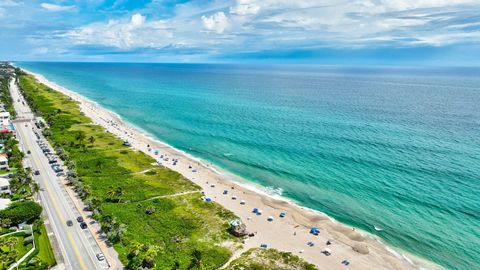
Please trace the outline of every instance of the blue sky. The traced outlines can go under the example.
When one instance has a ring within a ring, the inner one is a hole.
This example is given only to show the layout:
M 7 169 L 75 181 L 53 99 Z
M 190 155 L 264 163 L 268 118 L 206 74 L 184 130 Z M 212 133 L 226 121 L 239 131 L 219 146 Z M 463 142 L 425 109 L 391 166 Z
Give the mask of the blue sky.
M 220 1 L 198 0 L 192 1 L 180 0 L 0 0 L 0 59 L 20 60 L 75 61 L 129 61 L 152 62 L 290 62 L 335 64 L 352 63 L 430 65 L 480 66 L 480 0 L 228 0 Z

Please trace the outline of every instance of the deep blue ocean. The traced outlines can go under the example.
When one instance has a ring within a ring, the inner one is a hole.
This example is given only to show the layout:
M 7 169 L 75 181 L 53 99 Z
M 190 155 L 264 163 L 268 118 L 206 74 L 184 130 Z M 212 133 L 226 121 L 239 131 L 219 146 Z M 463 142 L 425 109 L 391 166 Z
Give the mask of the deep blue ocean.
M 261 66 L 231 65 L 72 63 L 16 63 L 82 95 L 117 113 L 126 120 L 168 144 L 203 159 L 247 180 L 276 191 L 303 205 L 323 212 L 340 221 L 377 235 L 389 244 L 437 263 L 448 269 L 480 269 L 480 69 L 362 68 L 300 66 Z M 384 231 L 374 231 L 374 226 L 381 227 Z

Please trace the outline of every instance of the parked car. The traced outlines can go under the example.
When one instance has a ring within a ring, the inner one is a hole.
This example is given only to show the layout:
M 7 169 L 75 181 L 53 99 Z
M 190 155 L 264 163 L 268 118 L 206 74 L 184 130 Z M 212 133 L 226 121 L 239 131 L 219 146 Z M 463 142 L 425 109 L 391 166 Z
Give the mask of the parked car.
M 58 164 L 54 164 L 50 167 L 54 170 L 54 172 L 58 173 L 63 172 L 63 170 Z
M 83 229 L 87 229 L 87 224 L 85 222 L 81 222 L 80 225 L 81 228 Z
M 82 216 L 78 216 L 77 219 L 77 221 L 81 223 L 82 222 L 84 222 L 84 220 Z
M 58 177 L 66 175 L 62 172 L 60 172 L 55 175 Z
M 27 150 L 27 154 L 31 154 L 31 151 L 29 150 Z
M 72 220 L 67 220 L 67 223 L 66 221 L 67 226 L 70 226 L 68 227 L 73 226 L 73 224 Z
M 34 173 L 34 175 L 40 175 L 40 174 L 39 170 L 35 170 Z
M 97 259 L 100 261 L 106 260 L 105 259 L 105 258 L 103 254 L 101 253 L 97 253 L 99 254 L 96 254 Z

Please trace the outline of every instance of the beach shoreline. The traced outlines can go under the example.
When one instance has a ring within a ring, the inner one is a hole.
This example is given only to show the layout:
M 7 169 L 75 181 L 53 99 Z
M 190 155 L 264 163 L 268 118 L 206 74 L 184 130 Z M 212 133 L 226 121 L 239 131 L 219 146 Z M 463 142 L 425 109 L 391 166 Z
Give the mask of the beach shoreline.
M 260 186 L 243 179 L 222 169 L 212 165 L 207 161 L 200 159 L 157 139 L 146 131 L 126 121 L 119 115 L 101 106 L 96 102 L 48 80 L 42 75 L 23 69 L 28 73 L 33 75 L 38 81 L 70 97 L 78 102 L 82 112 L 96 124 L 103 126 L 106 130 L 131 143 L 133 148 L 142 151 L 158 160 L 161 154 L 170 157 L 168 161 L 162 161 L 162 165 L 180 173 L 201 187 L 207 196 L 227 209 L 233 212 L 243 220 L 249 231 L 257 232 L 256 236 L 247 240 L 242 250 L 234 254 L 233 259 L 250 248 L 257 247 L 264 243 L 273 248 L 291 252 L 316 265 L 321 269 L 335 269 L 345 267 L 340 262 L 347 258 L 350 262 L 349 269 L 364 269 L 368 268 L 379 269 L 435 269 L 439 267 L 434 264 L 403 251 L 397 250 L 383 243 L 379 237 L 350 227 L 339 222 L 322 212 L 302 206 L 290 199 L 269 193 Z M 318 227 L 322 233 L 318 236 L 314 236 L 308 233 L 310 227 Z M 325 256 L 319 252 L 328 246 L 332 251 L 332 256 Z M 250 211 L 254 207 L 262 209 L 263 215 L 257 216 Z M 352 248 L 365 250 L 364 246 L 368 246 L 368 254 L 361 254 Z M 315 241 L 315 247 L 307 247 L 307 241 Z M 283 219 L 278 217 L 281 212 L 287 212 L 287 216 Z M 173 165 L 171 158 L 179 159 L 179 164 Z M 325 246 L 326 240 L 332 240 L 333 245 Z M 273 222 L 267 221 L 267 216 L 275 217 Z M 239 204 L 240 200 L 246 200 L 246 205 Z M 228 195 L 223 195 L 223 190 L 228 190 Z M 237 199 L 232 199 L 231 194 L 236 195 Z M 159 155 L 154 154 L 158 148 Z M 151 146 L 149 151 L 147 145 Z M 196 169 L 194 173 L 191 168 Z

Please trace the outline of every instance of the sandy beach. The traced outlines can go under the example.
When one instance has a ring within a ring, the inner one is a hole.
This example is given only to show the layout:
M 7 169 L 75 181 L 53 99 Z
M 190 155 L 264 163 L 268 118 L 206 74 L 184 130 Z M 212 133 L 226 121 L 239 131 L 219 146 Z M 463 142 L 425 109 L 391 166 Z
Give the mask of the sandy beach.
M 440 267 L 410 255 L 406 256 L 392 250 L 373 236 L 339 223 L 323 214 L 297 205 L 287 200 L 264 193 L 245 182 L 233 182 L 229 176 L 183 152 L 152 138 L 126 123 L 116 114 L 100 107 L 95 103 L 73 92 L 47 80 L 41 75 L 29 72 L 35 76 L 40 82 L 66 95 L 79 102 L 81 110 L 97 124 L 103 126 L 106 130 L 131 143 L 133 148 L 144 152 L 159 161 L 162 165 L 180 173 L 201 187 L 205 195 L 237 215 L 245 224 L 249 232 L 255 233 L 255 236 L 246 238 L 243 249 L 236 252 L 232 259 L 236 258 L 244 251 L 265 244 L 270 248 L 291 252 L 318 266 L 319 269 L 435 269 Z M 320 233 L 317 237 L 310 233 L 311 226 L 320 229 Z M 330 256 L 323 255 L 321 251 L 327 248 L 332 251 Z M 253 208 L 261 209 L 262 215 L 257 215 L 251 212 Z M 351 263 L 347 267 L 341 262 L 345 260 Z M 287 213 L 285 217 L 278 216 L 283 212 Z M 179 159 L 175 166 L 172 159 Z M 267 221 L 269 216 L 273 217 L 273 221 Z M 306 245 L 311 241 L 313 246 Z M 229 190 L 227 194 L 223 194 L 225 190 Z

